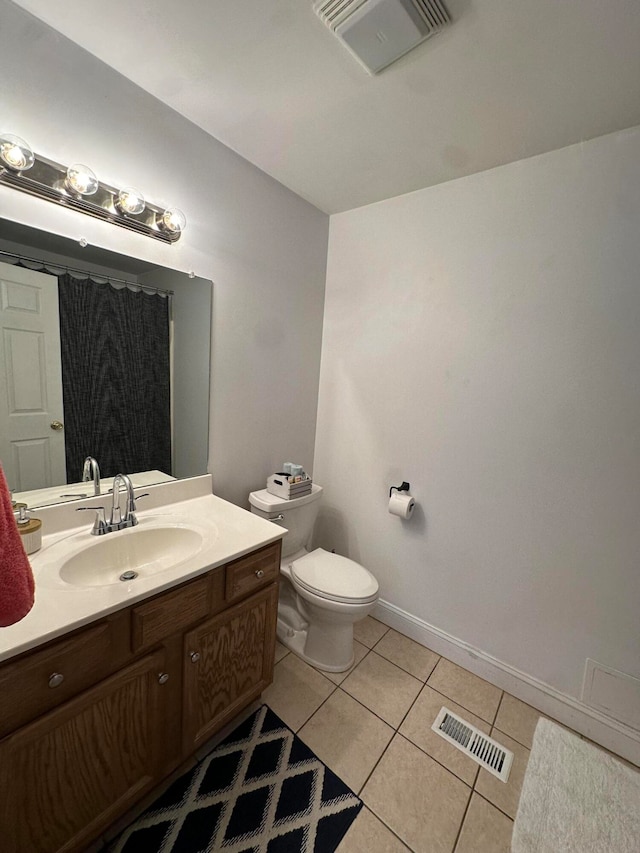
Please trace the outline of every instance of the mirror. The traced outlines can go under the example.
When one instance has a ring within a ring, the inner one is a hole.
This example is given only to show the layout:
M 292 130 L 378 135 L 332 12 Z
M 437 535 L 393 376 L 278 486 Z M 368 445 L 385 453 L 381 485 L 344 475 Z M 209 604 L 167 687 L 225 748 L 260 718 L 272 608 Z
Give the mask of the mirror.
M 115 473 L 130 473 L 135 487 L 207 473 L 208 453 L 212 282 L 96 247 L 82 247 L 74 241 L 0 218 L 0 458 L 14 499 L 35 507 L 93 496 L 94 482 L 82 482 L 84 456 L 95 456 L 102 470 L 101 493 L 108 493 Z M 143 303 L 145 312 L 153 304 L 161 317 L 158 336 L 167 340 L 155 347 L 156 332 L 137 311 Z M 137 439 L 137 425 L 156 426 L 162 420 L 163 428 Z M 46 330 L 33 325 L 28 315 L 39 314 L 47 321 Z M 97 309 L 84 302 L 89 290 L 99 292 Z M 75 313 L 76 338 L 72 338 L 70 316 Z M 57 359 L 62 380 L 52 377 Z M 139 455 L 131 452 L 131 445 L 144 446 Z M 87 386 L 84 397 L 76 389 L 80 384 Z M 133 407 L 127 422 L 121 412 Z M 104 434 L 109 428 L 109 445 Z

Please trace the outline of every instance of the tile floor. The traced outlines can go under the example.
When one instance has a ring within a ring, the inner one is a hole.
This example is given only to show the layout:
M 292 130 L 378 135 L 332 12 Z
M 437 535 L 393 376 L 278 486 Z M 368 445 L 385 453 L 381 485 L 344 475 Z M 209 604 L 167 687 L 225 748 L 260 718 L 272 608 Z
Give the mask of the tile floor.
M 274 682 L 261 697 L 366 804 L 339 847 L 339 853 L 393 853 L 410 850 L 416 853 L 507 853 L 538 712 L 490 684 L 370 617 L 355 626 L 355 664 L 348 673 L 330 674 L 314 669 L 278 643 Z M 443 704 L 515 752 L 509 783 L 504 784 L 432 732 L 430 726 Z

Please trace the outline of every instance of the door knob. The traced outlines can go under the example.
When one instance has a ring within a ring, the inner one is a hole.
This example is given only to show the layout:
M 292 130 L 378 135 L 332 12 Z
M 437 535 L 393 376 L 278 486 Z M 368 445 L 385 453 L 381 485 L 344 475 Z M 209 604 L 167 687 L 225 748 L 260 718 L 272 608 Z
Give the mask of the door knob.
M 50 428 L 55 431 L 59 431 L 63 430 L 64 427 L 63 423 L 58 420 L 53 420 L 50 425 Z
M 158 680 L 159 684 L 163 685 L 164 684 L 169 680 L 169 674 L 167 673 L 159 673 L 158 676 Z
M 199 661 L 200 657 L 200 653 L 193 651 L 191 652 L 190 653 L 190 658 L 192 662 L 192 663 L 196 663 Z

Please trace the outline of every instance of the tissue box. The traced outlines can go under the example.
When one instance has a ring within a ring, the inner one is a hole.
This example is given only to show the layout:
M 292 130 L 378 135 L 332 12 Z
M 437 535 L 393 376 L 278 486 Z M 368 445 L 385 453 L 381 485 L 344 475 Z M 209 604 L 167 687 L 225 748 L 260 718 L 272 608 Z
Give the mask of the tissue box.
M 289 482 L 289 476 L 285 473 L 277 473 L 268 477 L 266 487 L 268 492 L 277 496 L 288 500 L 304 496 L 310 494 L 312 490 L 312 481 L 310 478 L 296 483 Z

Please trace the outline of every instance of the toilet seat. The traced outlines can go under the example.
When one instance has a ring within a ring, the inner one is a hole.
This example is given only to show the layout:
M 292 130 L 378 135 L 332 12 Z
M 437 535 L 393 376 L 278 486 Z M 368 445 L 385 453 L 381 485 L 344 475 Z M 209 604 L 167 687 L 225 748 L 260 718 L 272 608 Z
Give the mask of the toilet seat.
M 319 548 L 291 562 L 291 576 L 295 584 L 312 594 L 326 600 L 348 604 L 362 603 L 367 604 L 377 600 L 379 589 L 377 581 L 367 569 L 354 561 Z

